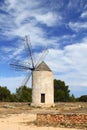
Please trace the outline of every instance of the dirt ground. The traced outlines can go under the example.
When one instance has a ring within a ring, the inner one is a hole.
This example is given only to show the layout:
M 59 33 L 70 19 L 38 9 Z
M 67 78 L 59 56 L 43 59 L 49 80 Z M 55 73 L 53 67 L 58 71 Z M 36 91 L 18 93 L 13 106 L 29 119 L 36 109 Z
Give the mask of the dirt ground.
M 7 117 L 0 118 L 0 130 L 70 130 L 70 129 L 71 128 L 67 129 L 69 128 L 59 128 L 57 127 L 58 128 L 52 127 L 44 127 L 46 126 L 42 127 L 39 127 L 32 124 L 30 125 L 27 124 L 27 122 L 32 121 L 34 121 L 36 117 L 35 114 L 10 114 L 12 115 L 8 115 Z M 77 130 L 75 129 L 71 129 L 71 130 Z
M 36 114 L 39 113 L 82 113 L 87 114 L 87 103 L 57 103 L 56 102 L 55 107 L 45 108 L 41 108 L 39 107 L 37 108 L 29 106 L 29 103 L 15 103 L 1 102 L 0 105 L 0 130 L 71 130 L 69 129 L 74 130 L 78 130 L 74 128 L 66 128 L 52 127 L 48 126 L 50 127 L 43 126 L 45 127 L 36 126 L 34 123 L 30 123 L 28 122 L 32 122 L 36 120 Z M 77 129 L 80 130 L 82 129 Z M 84 129 L 86 130 L 86 128 Z

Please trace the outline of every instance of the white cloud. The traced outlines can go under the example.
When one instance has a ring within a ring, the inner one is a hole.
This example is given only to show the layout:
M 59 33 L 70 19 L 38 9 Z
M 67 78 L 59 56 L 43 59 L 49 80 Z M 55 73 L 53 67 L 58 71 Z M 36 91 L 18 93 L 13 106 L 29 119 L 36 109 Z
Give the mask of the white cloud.
M 9 10 L 15 7 L 16 7 L 16 5 L 17 1 L 15 0 L 9 0 L 5 1 L 5 4 L 8 6 Z
M 3 8 L 4 12 L 5 10 L 7 14 L 0 14 L 0 24 L 2 25 L 2 29 L 1 34 L 2 34 L 8 38 L 9 38 L 9 39 L 14 37 L 18 35 L 18 36 L 22 36 L 23 37 L 25 35 L 30 33 L 32 35 L 36 35 L 36 37 L 41 36 L 42 33 L 42 36 L 44 32 L 38 24 L 39 21 L 42 24 L 46 24 L 48 26 L 54 26 L 59 23 L 62 19 L 62 18 L 59 13 L 58 15 L 55 11 L 55 13 L 50 11 L 49 9 L 49 12 L 46 8 L 42 9 L 44 8 L 39 8 L 40 2 L 41 1 L 36 1 L 34 0 L 30 1 L 26 0 L 26 2 L 23 0 L 19 1 L 15 0 L 9 0 L 5 1 L 5 8 Z
M 86 11 L 81 14 L 81 18 L 87 18 L 87 11 Z
M 21 46 L 18 47 L 20 48 L 15 48 L 13 53 L 9 55 L 10 60 L 11 59 L 15 57 L 15 55 L 17 59 L 17 55 L 18 57 L 20 53 L 21 55 L 21 53 L 24 49 L 24 46 L 19 47 Z
M 7 53 L 11 52 L 13 48 L 9 47 L 11 48 L 4 46 L 6 47 L 2 47 L 0 50 L 1 51 Z
M 82 23 L 84 22 L 77 22 L 73 23 L 75 22 L 71 22 L 70 21 L 69 26 L 72 30 L 78 31 L 77 32 L 81 30 L 82 29 L 87 29 L 87 22 Z
M 78 0 L 74 1 L 73 0 L 69 0 L 68 4 L 67 5 L 67 9 L 68 7 L 70 11 L 73 10 L 71 11 L 82 12 L 85 6 L 86 6 L 86 2 L 82 0 Z
M 75 88 L 79 91 L 81 91 L 81 89 L 78 90 L 79 87 L 84 88 L 84 86 L 87 90 L 87 79 L 86 81 L 87 73 L 87 66 L 86 68 L 87 60 L 87 44 L 84 43 L 84 39 L 83 42 L 79 43 L 74 43 L 76 44 L 69 45 L 64 48 L 64 50 L 56 49 L 51 49 L 50 48 L 49 53 L 46 59 L 46 60 L 49 66 L 50 66 L 54 73 L 54 77 L 58 79 L 64 80 L 66 84 L 67 83 L 70 87 L 72 91 L 74 89 L 71 87 L 77 87 Z
M 2 62 L 3 61 L 4 63 L 11 60 L 11 59 L 15 58 L 18 59 L 18 57 L 20 58 L 25 48 L 24 48 L 24 43 L 23 42 L 21 42 L 21 40 L 18 41 L 17 43 L 19 43 L 19 44 L 16 44 L 16 45 L 6 46 L 4 45 L 3 47 L 0 48 L 1 55 L 0 57 Z M 3 57 L 1 58 L 2 55 Z M 20 43 L 21 43 L 21 44 Z M 26 50 L 25 50 L 26 51 Z
M 14 32 L 11 32 L 12 34 L 20 37 L 24 37 L 26 35 L 31 34 L 29 35 L 33 37 L 37 36 L 37 37 L 45 35 L 44 34 L 44 33 L 41 28 L 38 27 L 31 23 L 26 23 L 28 24 L 22 25 L 22 26 L 17 28 L 12 31 Z
M 35 16 L 33 16 L 37 19 L 36 20 L 47 25 L 48 26 L 56 26 L 54 25 L 58 24 L 58 22 L 63 18 L 61 16 L 57 16 L 59 15 L 51 12 L 48 12 L 44 14 L 35 14 Z

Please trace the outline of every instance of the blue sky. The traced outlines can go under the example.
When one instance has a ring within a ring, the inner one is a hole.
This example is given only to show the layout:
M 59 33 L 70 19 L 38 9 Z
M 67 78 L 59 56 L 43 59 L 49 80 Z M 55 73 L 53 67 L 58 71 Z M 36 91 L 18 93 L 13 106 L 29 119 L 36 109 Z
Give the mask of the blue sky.
M 0 0 L 0 85 L 2 86 L 6 86 L 13 92 L 15 92 L 15 89 L 20 86 L 23 80 L 27 73 L 25 72 L 17 72 L 10 69 L 9 63 L 10 63 L 15 60 L 13 59 L 20 60 L 21 60 L 25 62 L 29 62 L 28 61 L 27 57 L 25 59 L 25 55 L 27 56 L 25 49 L 24 45 L 25 43 L 25 35 L 29 35 L 32 45 L 33 51 L 36 57 L 35 60 L 40 55 L 42 50 L 47 47 L 49 49 L 49 53 L 48 54 L 44 60 L 49 66 L 53 72 L 54 74 L 54 78 L 62 80 L 68 85 L 71 92 L 73 94 L 78 97 L 78 96 L 82 95 L 87 94 L 87 0 L 25 0 Z M 28 86 L 30 86 L 30 83 L 28 83 Z

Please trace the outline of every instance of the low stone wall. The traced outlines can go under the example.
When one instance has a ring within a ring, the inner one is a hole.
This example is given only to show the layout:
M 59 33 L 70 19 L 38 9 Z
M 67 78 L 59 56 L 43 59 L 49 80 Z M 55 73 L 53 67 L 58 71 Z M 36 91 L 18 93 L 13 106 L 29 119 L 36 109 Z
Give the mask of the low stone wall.
M 76 124 L 83 124 L 87 123 L 87 114 L 37 114 L 37 121 L 51 123 L 60 123 L 58 124 L 62 123 L 73 124 L 75 123 Z

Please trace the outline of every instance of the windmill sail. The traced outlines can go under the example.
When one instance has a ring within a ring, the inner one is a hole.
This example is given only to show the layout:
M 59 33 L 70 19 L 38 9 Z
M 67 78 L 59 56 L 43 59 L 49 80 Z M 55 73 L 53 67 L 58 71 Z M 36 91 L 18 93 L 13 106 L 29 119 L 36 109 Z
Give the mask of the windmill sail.
M 36 60 L 36 65 L 35 63 L 33 59 L 34 59 L 32 51 L 32 46 L 31 45 L 30 38 L 27 37 L 29 36 L 25 36 L 26 44 L 27 51 L 31 62 L 27 64 L 25 62 L 21 61 L 17 61 L 13 60 L 15 61 L 10 64 L 11 68 L 12 68 L 18 71 L 29 71 L 29 72 L 26 78 L 24 79 L 23 84 L 24 85 L 26 85 L 32 74 L 32 70 L 33 72 L 36 68 L 41 62 L 47 54 L 48 53 L 48 49 L 45 49 L 42 53 L 40 57 L 41 58 L 38 58 L 37 62 Z M 30 72 L 31 70 L 31 74 Z
M 26 85 L 30 78 L 32 74 L 33 73 L 28 73 L 28 74 L 25 78 L 22 83 L 23 86 L 27 86 Z
M 40 57 L 37 61 L 35 67 L 35 68 L 40 64 L 47 54 L 48 53 L 48 49 L 45 49 L 42 53 Z
M 32 48 L 31 43 L 29 38 L 28 40 L 28 36 L 25 36 L 26 43 L 26 47 L 27 46 L 30 57 L 31 58 L 32 68 L 34 68 L 34 64 L 32 52 Z

